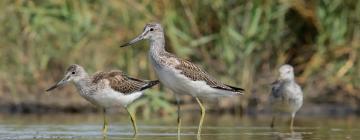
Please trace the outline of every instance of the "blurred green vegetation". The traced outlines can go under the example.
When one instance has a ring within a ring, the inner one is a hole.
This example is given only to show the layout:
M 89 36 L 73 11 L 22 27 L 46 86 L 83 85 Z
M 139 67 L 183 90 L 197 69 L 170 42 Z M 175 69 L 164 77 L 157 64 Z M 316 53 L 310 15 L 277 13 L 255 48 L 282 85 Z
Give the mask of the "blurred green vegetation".
M 8 104 L 18 105 L 23 103 L 53 106 L 83 106 L 88 104 L 76 94 L 74 88 L 64 88 L 51 94 L 45 94 L 44 90 L 63 76 L 65 68 L 73 62 L 82 65 L 91 73 L 99 70 L 120 69 L 132 76 L 145 79 L 157 79 L 147 59 L 148 45 L 145 41 L 130 48 L 119 48 L 119 45 L 131 39 L 141 32 L 146 23 L 155 21 L 162 23 L 165 29 L 167 42 L 167 50 L 183 58 L 189 59 L 206 69 L 211 75 L 224 82 L 247 89 L 247 94 L 237 99 L 227 99 L 215 103 L 217 108 L 234 108 L 241 111 L 246 110 L 249 104 L 260 110 L 265 106 L 271 82 L 275 79 L 278 66 L 285 63 L 289 63 L 295 66 L 297 80 L 304 89 L 306 103 L 336 103 L 349 105 L 356 109 L 360 104 L 360 66 L 359 61 L 360 45 L 360 0 L 333 1 L 325 0 L 234 0 L 222 1 L 200 0 L 196 1 L 184 0 L 173 1 L 161 0 L 106 0 L 83 0 L 79 1 L 67 0 L 50 1 L 40 0 L 1 0 L 0 5 L 0 93 L 1 105 Z M 169 90 L 161 87 L 154 89 L 135 106 L 143 107 L 144 113 L 153 111 L 166 112 L 172 112 L 173 97 Z M 229 104 L 227 100 L 232 100 L 233 104 Z

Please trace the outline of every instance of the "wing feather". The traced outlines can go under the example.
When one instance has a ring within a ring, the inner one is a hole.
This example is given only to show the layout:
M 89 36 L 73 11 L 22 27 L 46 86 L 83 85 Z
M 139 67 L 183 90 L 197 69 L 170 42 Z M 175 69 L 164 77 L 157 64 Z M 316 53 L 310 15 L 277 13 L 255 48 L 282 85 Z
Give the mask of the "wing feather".
M 236 92 L 240 93 L 240 94 L 244 92 L 244 89 L 227 85 L 215 80 L 215 79 L 208 74 L 203 70 L 194 64 L 186 60 L 183 60 L 178 58 L 178 60 L 180 63 L 174 68 L 181 70 L 181 74 L 182 74 L 191 79 L 195 81 L 204 81 L 211 87 L 215 88 L 229 91 Z
M 129 77 L 124 73 L 121 71 L 117 70 L 113 70 L 109 72 L 99 72 L 93 76 L 93 78 L 92 82 L 96 84 L 102 80 L 108 80 L 109 82 L 110 87 L 114 90 L 120 92 L 124 94 L 129 94 L 137 91 L 141 91 L 151 87 L 159 83 L 158 82 L 157 80 L 151 81 L 147 81 L 130 77 Z

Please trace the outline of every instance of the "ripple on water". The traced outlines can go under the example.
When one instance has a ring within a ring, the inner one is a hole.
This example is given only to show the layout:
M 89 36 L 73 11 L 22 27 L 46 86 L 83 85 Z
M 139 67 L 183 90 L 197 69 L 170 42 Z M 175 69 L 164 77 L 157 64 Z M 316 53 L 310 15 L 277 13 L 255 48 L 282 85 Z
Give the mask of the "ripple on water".
M 263 123 L 247 124 L 247 126 L 226 126 L 221 123 L 217 124 L 205 124 L 201 138 L 205 140 L 236 139 L 250 140 L 254 139 L 258 140 L 279 139 L 304 140 L 323 139 L 360 139 L 359 121 L 354 121 L 354 123 L 350 123 L 346 120 L 342 121 L 338 119 L 333 124 L 332 120 L 300 120 L 301 124 L 300 126 L 295 127 L 294 132 L 289 132 L 288 128 L 284 125 L 273 129 L 263 125 Z M 88 122 L 72 124 L 50 124 L 39 123 L 35 122 L 23 123 L 18 125 L 14 124 L 4 124 L 0 125 L 0 139 L 78 139 L 82 140 L 99 139 L 103 139 L 101 131 L 101 124 L 92 124 Z M 164 140 L 177 139 L 176 128 L 171 121 L 171 124 L 165 125 L 139 125 L 139 132 L 138 139 L 155 140 Z M 132 139 L 132 128 L 126 121 L 122 124 L 111 124 L 109 130 L 108 139 Z M 189 126 L 183 125 L 181 132 L 181 139 L 184 140 L 196 139 L 197 126 Z

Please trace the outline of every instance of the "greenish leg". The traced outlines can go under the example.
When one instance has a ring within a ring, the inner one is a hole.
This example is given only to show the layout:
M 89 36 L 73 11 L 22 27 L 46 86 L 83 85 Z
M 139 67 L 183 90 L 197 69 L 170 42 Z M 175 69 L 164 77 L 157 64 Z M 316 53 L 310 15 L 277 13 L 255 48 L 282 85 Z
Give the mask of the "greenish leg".
M 136 119 L 133 113 L 131 113 L 128 109 L 127 107 L 126 109 L 129 114 L 132 124 L 134 132 L 134 136 L 137 135 L 137 128 L 136 123 Z
M 102 140 L 108 140 L 108 136 L 107 135 L 103 135 Z
M 275 119 L 276 119 L 275 115 L 273 115 L 270 126 L 272 129 L 274 127 Z
M 103 121 L 104 119 L 103 124 L 103 128 L 102 129 L 103 135 L 106 135 L 108 130 L 108 121 L 106 115 L 106 109 L 103 109 Z
M 176 97 L 177 105 L 177 116 L 178 114 L 177 122 L 177 126 L 178 136 L 180 136 L 181 129 L 180 131 L 181 125 L 181 110 L 180 101 L 179 97 Z
M 200 100 L 199 101 L 198 97 L 195 97 L 195 98 L 197 101 L 201 109 L 201 116 L 198 128 L 198 133 L 197 134 L 198 138 L 199 138 L 201 134 L 201 130 L 202 128 L 203 122 L 205 115 L 206 111 Z
M 295 113 L 292 113 L 291 115 L 290 128 L 291 132 L 293 130 L 293 126 L 295 115 Z

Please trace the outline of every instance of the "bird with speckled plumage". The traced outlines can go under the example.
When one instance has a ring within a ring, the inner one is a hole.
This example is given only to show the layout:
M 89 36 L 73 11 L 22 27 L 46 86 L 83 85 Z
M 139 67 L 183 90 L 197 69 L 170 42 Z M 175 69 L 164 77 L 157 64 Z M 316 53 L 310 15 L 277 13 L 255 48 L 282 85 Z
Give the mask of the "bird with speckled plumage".
M 126 74 L 119 70 L 114 70 L 107 72 L 98 72 L 90 76 L 81 65 L 74 64 L 69 66 L 65 74 L 63 79 L 45 91 L 50 91 L 69 82 L 73 82 L 82 97 L 93 104 L 103 109 L 103 116 L 104 122 L 102 131 L 103 131 L 104 136 L 107 132 L 108 128 L 108 122 L 106 116 L 106 109 L 114 107 L 124 107 L 128 112 L 130 116 L 134 131 L 134 135 L 138 134 L 136 125 L 135 116 L 127 109 L 128 105 L 133 102 L 144 94 L 144 90 L 149 89 L 160 82 L 156 80 L 151 81 L 138 79 L 127 76 Z
M 286 65 L 282 65 L 279 69 L 279 73 L 280 73 L 278 80 L 274 81 L 272 85 L 271 93 L 269 97 L 269 99 L 273 115 L 272 120 L 270 126 L 272 129 L 274 126 L 275 120 L 277 115 L 281 113 L 288 113 L 291 115 L 290 128 L 292 131 L 293 129 L 293 125 L 296 112 L 300 109 L 303 103 L 303 93 L 301 88 L 295 81 L 294 77 L 295 77 L 293 68 L 291 65 L 285 64 Z
M 152 66 L 161 83 L 166 87 L 173 91 L 175 94 L 178 106 L 178 135 L 180 135 L 180 130 L 181 122 L 180 113 L 179 96 L 184 95 L 189 95 L 195 98 L 200 107 L 201 111 L 201 116 L 197 133 L 199 138 L 201 130 L 206 111 L 199 98 L 216 98 L 226 96 L 238 96 L 243 94 L 245 90 L 241 88 L 228 85 L 221 82 L 217 80 L 210 75 L 198 66 L 191 62 L 180 58 L 170 53 L 165 50 L 165 39 L 163 27 L 158 23 L 150 23 L 145 25 L 143 32 L 139 36 L 121 46 L 122 47 L 129 46 L 138 42 L 142 40 L 149 40 L 150 48 L 149 55 L 149 59 Z

